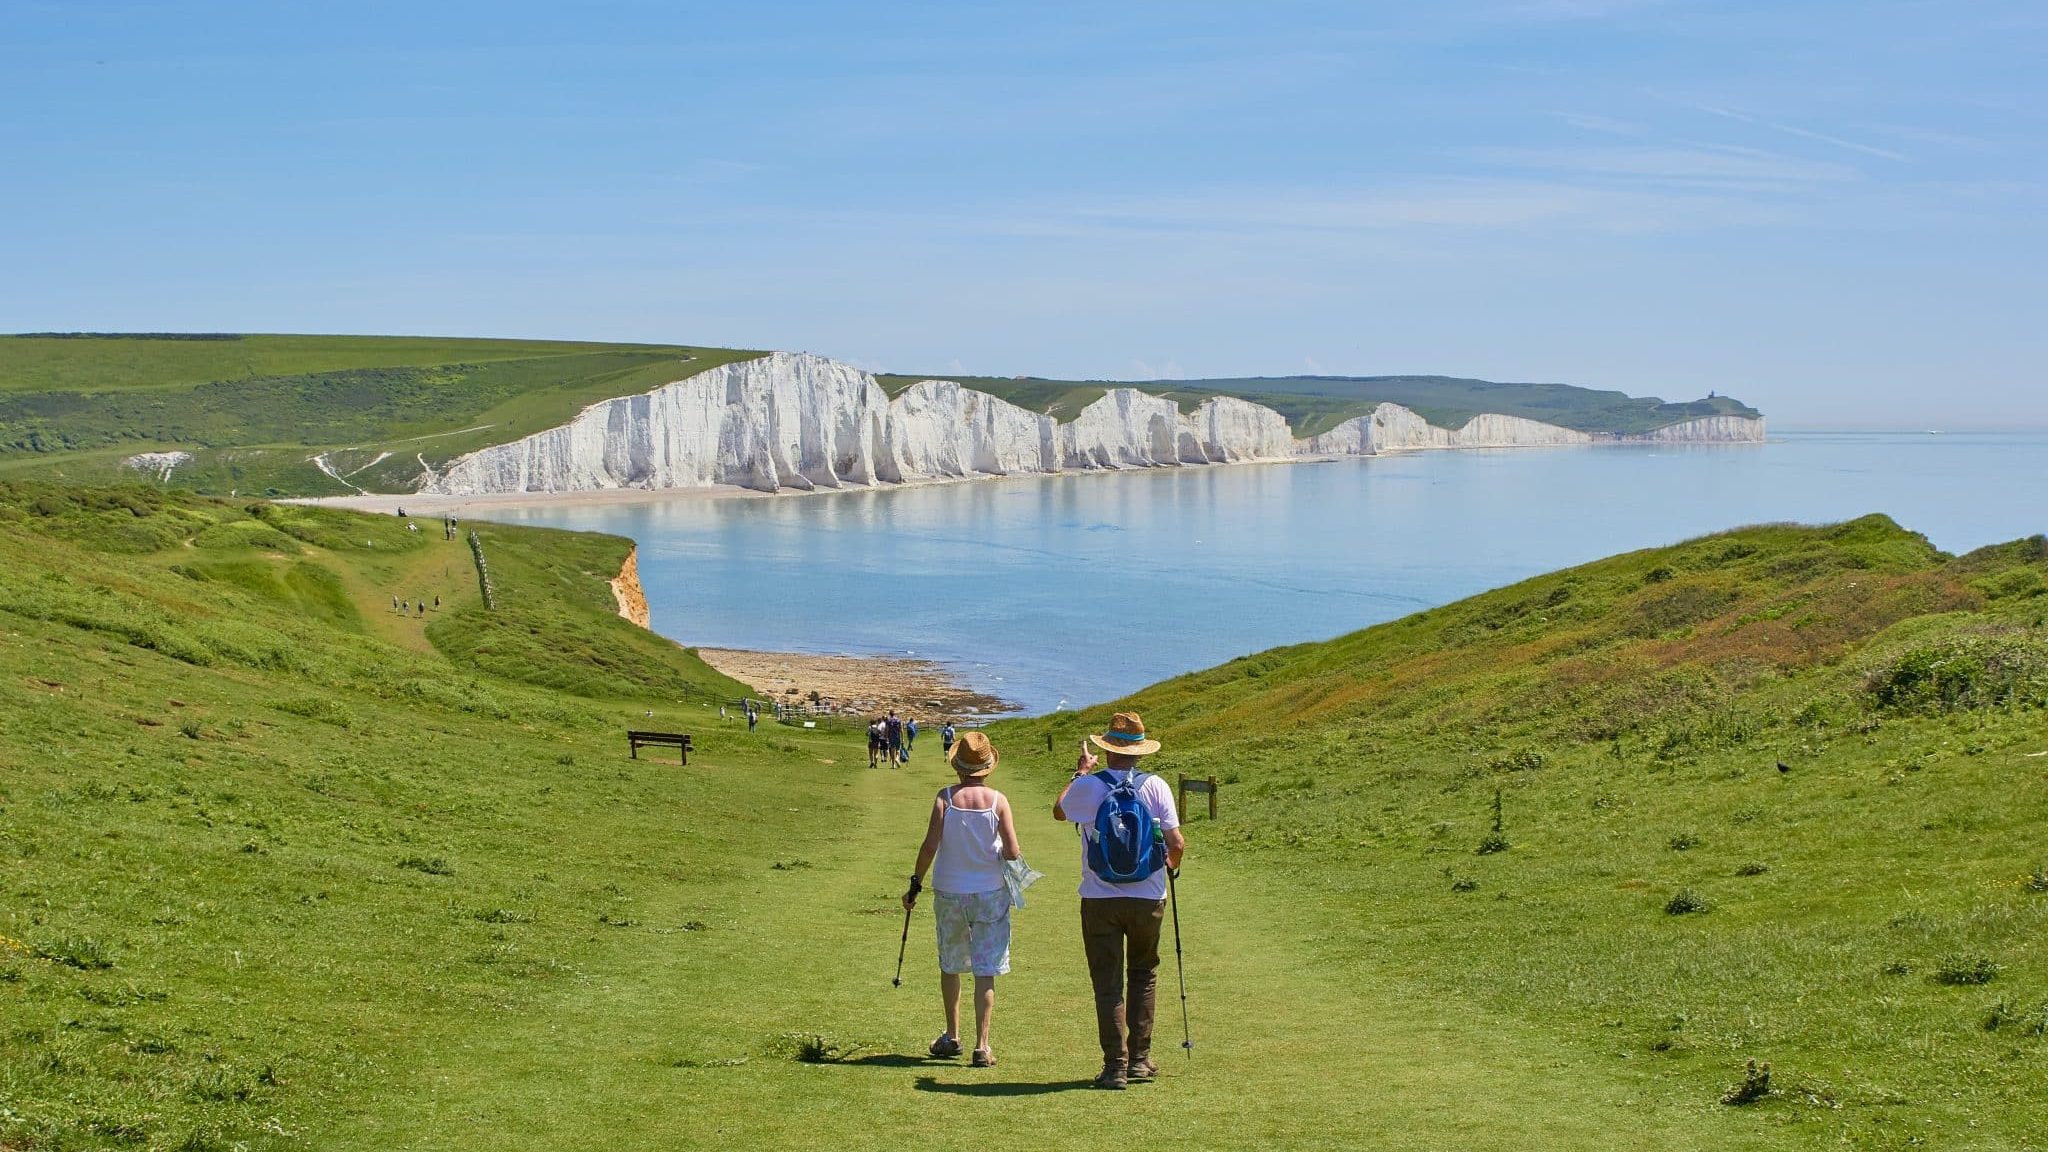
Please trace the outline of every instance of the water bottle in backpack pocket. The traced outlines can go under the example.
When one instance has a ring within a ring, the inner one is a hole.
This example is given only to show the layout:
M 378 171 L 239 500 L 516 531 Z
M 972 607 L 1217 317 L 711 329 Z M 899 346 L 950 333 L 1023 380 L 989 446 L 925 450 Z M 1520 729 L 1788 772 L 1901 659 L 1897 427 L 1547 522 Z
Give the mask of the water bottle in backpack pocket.
M 1132 772 L 1120 782 L 1107 770 L 1094 775 L 1108 787 L 1108 793 L 1098 810 L 1088 836 L 1085 861 L 1090 870 L 1105 882 L 1122 884 L 1143 881 L 1164 867 L 1164 853 L 1155 818 L 1142 799 L 1139 790 L 1145 774 Z

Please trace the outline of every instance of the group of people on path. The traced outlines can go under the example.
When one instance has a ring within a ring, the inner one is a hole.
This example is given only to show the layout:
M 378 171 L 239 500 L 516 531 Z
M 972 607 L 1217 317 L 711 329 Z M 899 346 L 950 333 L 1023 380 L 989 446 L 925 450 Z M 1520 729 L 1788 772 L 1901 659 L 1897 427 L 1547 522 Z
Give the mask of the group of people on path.
M 1185 847 L 1171 789 L 1160 777 L 1141 771 L 1142 759 L 1160 750 L 1137 713 L 1116 713 L 1107 730 L 1084 741 L 1072 778 L 1052 805 L 1053 818 L 1081 826 L 1083 855 L 1079 923 L 1094 996 L 1102 1065 L 1094 1086 L 1113 1090 L 1157 1078 L 1158 1068 L 1152 1057 L 1159 951 L 1170 879 L 1177 877 Z M 1021 886 L 1036 877 L 1024 866 L 1009 800 L 986 783 L 1000 756 L 984 732 L 970 731 L 949 742 L 947 760 L 959 781 L 937 793 L 902 903 L 908 917 L 931 875 L 945 1028 L 928 1049 L 934 1058 L 961 1056 L 960 1002 L 963 975 L 974 977 L 975 1027 L 971 1063 L 990 1068 L 997 1062 L 990 1043 L 995 977 L 1009 972 L 1010 910 L 1022 903 Z M 1090 744 L 1108 756 L 1102 767 Z
M 901 717 L 893 708 L 885 716 L 877 717 L 868 725 L 868 763 L 870 768 L 878 767 L 885 760 L 892 768 L 908 762 L 919 730 L 916 719 Z M 949 720 L 941 729 L 942 752 L 949 755 L 954 745 L 956 730 Z

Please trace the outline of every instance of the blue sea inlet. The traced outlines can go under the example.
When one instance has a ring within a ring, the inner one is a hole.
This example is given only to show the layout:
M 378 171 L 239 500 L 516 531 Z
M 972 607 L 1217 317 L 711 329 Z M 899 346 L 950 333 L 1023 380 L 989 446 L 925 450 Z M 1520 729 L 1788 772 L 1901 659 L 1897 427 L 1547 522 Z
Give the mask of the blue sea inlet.
M 1153 682 L 1277 645 L 1327 638 L 1565 566 L 1746 524 L 1777 521 L 1830 522 L 1881 511 L 1953 552 L 2048 531 L 2048 434 L 1775 434 L 1766 445 L 1448 451 L 1334 461 L 1033 477 L 768 499 L 700 500 L 493 511 L 499 519 L 613 533 L 636 539 L 655 630 L 689 645 L 840 654 L 912 655 L 945 664 L 958 679 L 1036 713 L 1108 700 Z

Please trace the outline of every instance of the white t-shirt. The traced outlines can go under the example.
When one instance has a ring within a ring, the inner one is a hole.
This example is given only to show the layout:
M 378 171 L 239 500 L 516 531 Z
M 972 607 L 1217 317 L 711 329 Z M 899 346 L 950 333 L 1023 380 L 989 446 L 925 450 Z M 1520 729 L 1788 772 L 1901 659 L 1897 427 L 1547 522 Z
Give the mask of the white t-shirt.
M 1078 891 L 1082 898 L 1133 898 L 1159 900 L 1167 896 L 1167 878 L 1164 868 L 1143 880 L 1127 884 L 1113 884 L 1097 876 L 1088 866 L 1086 860 L 1087 838 L 1092 835 L 1096 812 L 1107 798 L 1109 789 L 1095 774 L 1076 779 L 1066 793 L 1062 809 L 1067 820 L 1081 826 L 1083 859 L 1082 878 Z M 1140 772 L 1144 777 L 1138 788 L 1140 800 L 1150 811 L 1160 828 L 1170 831 L 1179 825 L 1172 789 L 1160 776 Z M 1115 778 L 1120 779 L 1126 774 L 1119 770 L 1106 770 Z

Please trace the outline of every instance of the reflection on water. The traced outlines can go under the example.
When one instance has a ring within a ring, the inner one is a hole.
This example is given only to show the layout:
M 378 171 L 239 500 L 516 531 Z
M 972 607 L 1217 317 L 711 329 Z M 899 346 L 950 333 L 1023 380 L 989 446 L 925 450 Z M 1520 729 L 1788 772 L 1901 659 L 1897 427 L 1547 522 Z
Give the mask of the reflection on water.
M 1882 511 L 1954 551 L 2048 530 L 2048 435 L 1800 434 L 1759 446 L 1631 447 L 1432 453 L 1309 464 L 1181 469 L 1007 480 L 764 500 L 704 500 L 496 511 L 495 518 L 617 533 L 640 541 L 642 574 L 657 630 L 692 645 L 855 653 L 913 653 L 952 665 L 963 680 L 1038 711 L 1107 699 L 1161 679 L 1279 644 L 1324 638 L 1560 567 L 1751 522 L 1836 520 Z

